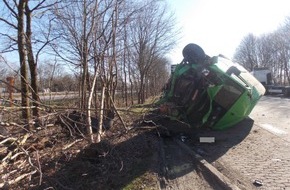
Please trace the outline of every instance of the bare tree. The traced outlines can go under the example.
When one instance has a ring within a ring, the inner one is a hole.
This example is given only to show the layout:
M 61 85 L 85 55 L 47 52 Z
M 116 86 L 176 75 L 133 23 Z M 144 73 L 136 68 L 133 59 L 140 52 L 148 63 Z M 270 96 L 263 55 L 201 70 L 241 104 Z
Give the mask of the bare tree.
M 71 2 L 65 2 L 58 4 L 55 8 L 53 12 L 57 19 L 55 21 L 55 26 L 61 26 L 56 28 L 55 29 L 55 35 L 61 36 L 60 40 L 62 43 L 52 44 L 56 54 L 64 60 L 76 66 L 80 67 L 81 75 L 81 83 L 80 87 L 81 101 L 80 107 L 85 110 L 86 106 L 87 100 L 87 95 L 89 75 L 88 69 L 90 45 L 90 39 L 92 35 L 95 28 L 98 1 L 84 0 L 83 1 Z
M 260 36 L 257 40 L 257 47 L 258 63 L 259 67 L 273 67 L 275 63 L 275 60 L 273 55 L 277 50 L 274 43 L 273 43 L 275 40 L 275 36 L 274 34 L 270 34 L 268 35 L 264 35 Z
M 160 59 L 156 59 L 156 62 L 158 62 L 154 64 L 152 68 L 149 72 L 147 79 L 147 85 L 146 92 L 148 95 L 149 96 L 155 96 L 159 95 L 162 89 L 167 81 L 169 77 L 169 71 L 170 63 L 168 59 L 164 58 L 158 58 Z
M 15 0 L 13 3 L 6 0 L 3 0 L 4 5 L 3 6 L 4 10 L 7 14 L 0 17 L 0 21 L 5 24 L 7 28 L 15 30 L 17 33 L 17 38 L 16 38 L 10 34 L 6 33 L 1 33 L 1 37 L 6 37 L 12 44 L 4 48 L 1 52 L 10 52 L 18 49 L 19 60 L 20 64 L 21 83 L 21 87 L 22 107 L 23 107 L 22 112 L 22 116 L 28 123 L 30 119 L 30 112 L 28 107 L 29 105 L 28 93 L 29 91 L 28 84 L 27 61 L 26 62 L 27 53 L 25 47 L 26 43 L 25 28 L 25 7 L 28 1 L 23 0 L 19 0 L 18 4 Z M 13 45 L 17 44 L 17 48 Z
M 176 40 L 177 32 L 174 28 L 175 24 L 173 16 L 168 14 L 166 6 L 161 2 L 157 1 L 153 1 L 147 2 L 147 1 L 143 3 L 147 6 L 141 5 L 143 8 L 136 17 L 130 24 L 130 34 L 129 38 L 131 42 L 129 43 L 133 44 L 132 56 L 134 61 L 137 65 L 137 67 L 139 74 L 138 103 L 143 103 L 145 100 L 145 88 L 148 76 L 150 70 L 154 64 L 158 63 L 156 60 L 165 55 L 175 44 Z
M 6 70 L 5 65 L 6 61 L 4 57 L 0 54 L 0 62 L 1 66 L 0 71 L 0 75 L 1 77 L 5 76 L 6 71 L 7 73 L 7 68 Z
M 282 37 L 283 42 L 281 42 L 283 51 L 281 52 L 282 58 L 282 63 L 284 67 L 284 78 L 283 82 L 286 83 L 290 84 L 290 17 L 287 17 L 285 20 L 285 24 L 279 30 L 278 28 L 278 32 Z
M 97 1 L 83 0 L 84 1 L 70 2 L 63 2 L 54 7 L 53 12 L 56 18 L 55 20 L 55 26 L 59 26 L 54 31 L 56 37 L 60 36 L 59 41 L 60 39 L 61 43 L 55 43 L 51 46 L 56 54 L 65 61 L 79 67 L 81 72 L 81 76 L 80 95 L 81 95 L 80 108 L 83 110 L 85 110 L 88 104 L 87 100 L 87 95 L 89 75 L 88 69 L 89 57 L 89 47 L 90 39 L 95 27 L 95 21 L 94 21 L 98 3 Z M 87 130 L 91 140 L 92 140 L 92 130 L 90 125 L 88 125 Z
M 276 75 L 276 78 L 280 84 L 290 83 L 289 69 L 290 53 L 290 49 L 289 42 L 288 38 L 290 37 L 288 30 L 285 30 L 285 28 L 281 28 L 276 31 L 275 39 L 274 43 L 277 51 L 273 52 L 276 58 L 276 62 L 275 66 L 278 67 L 278 75 Z
M 43 10 L 48 8 L 52 6 L 57 1 L 49 1 L 53 4 L 45 4 L 46 1 L 44 0 L 37 2 L 33 2 L 25 0 L 11 1 L 3 0 L 4 15 L 0 17 L 0 21 L 5 24 L 8 30 L 0 34 L 1 36 L 6 38 L 7 42 L 5 47 L 2 50 L 2 52 L 7 53 L 14 51 L 18 51 L 20 66 L 21 89 L 22 99 L 22 107 L 23 105 L 22 117 L 28 121 L 30 120 L 29 101 L 29 96 L 28 92 L 31 91 L 32 95 L 33 112 L 33 116 L 38 117 L 39 115 L 38 109 L 39 105 L 38 87 L 37 68 L 37 63 L 38 57 L 41 51 L 49 43 L 38 40 L 33 41 L 33 37 L 35 38 L 36 35 L 32 36 L 32 30 L 33 26 L 32 19 L 32 14 L 39 10 Z M 33 49 L 33 44 L 41 44 L 35 56 L 34 53 L 35 49 Z M 28 71 L 27 62 L 29 66 L 30 80 L 30 84 L 28 78 Z M 17 38 L 11 33 L 11 29 L 17 33 Z
M 112 0 L 108 1 L 104 0 L 97 1 L 93 0 L 81 0 L 83 1 L 71 2 L 65 2 L 57 5 L 53 12 L 57 19 L 55 21 L 57 26 L 61 26 L 55 29 L 55 35 L 61 36 L 61 44 L 53 44 L 53 48 L 55 52 L 62 60 L 72 64 L 79 68 L 81 77 L 80 90 L 81 99 L 80 106 L 81 110 L 86 112 L 87 118 L 87 130 L 90 136 L 92 137 L 91 125 L 89 120 L 91 113 L 87 107 L 91 107 L 93 92 L 97 83 L 98 75 L 102 74 L 103 78 L 102 82 L 105 83 L 106 88 L 110 87 L 108 82 L 112 81 L 112 75 L 113 69 L 116 64 L 114 57 L 115 45 L 112 41 L 113 35 L 116 35 L 114 31 L 115 25 L 114 15 L 116 15 L 116 5 L 118 1 Z M 91 75 L 91 70 L 93 70 L 92 78 Z
M 290 32 L 290 19 L 286 17 L 285 25 L 280 26 L 276 31 L 256 37 L 252 34 L 247 35 L 241 42 L 235 53 L 234 57 L 235 61 L 243 64 L 247 69 L 251 70 L 255 67 L 266 67 L 270 69 L 275 83 L 286 84 L 290 84 L 290 75 L 289 77 L 290 69 L 290 47 L 289 42 Z
M 257 56 L 257 38 L 252 34 L 248 34 L 248 35 L 244 37 L 237 49 L 234 56 L 234 60 L 237 61 L 247 68 L 248 70 L 252 71 L 254 68 L 255 67 L 259 66 Z

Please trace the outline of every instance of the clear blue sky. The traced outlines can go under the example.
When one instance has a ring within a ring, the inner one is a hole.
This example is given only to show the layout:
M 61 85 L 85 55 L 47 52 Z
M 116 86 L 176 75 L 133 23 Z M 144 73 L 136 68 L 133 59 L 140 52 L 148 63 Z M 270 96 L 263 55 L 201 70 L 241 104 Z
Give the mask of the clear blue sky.
M 181 52 L 184 46 L 189 43 L 195 43 L 201 46 L 209 56 L 221 54 L 231 58 L 243 37 L 250 33 L 258 36 L 264 33 L 268 33 L 277 29 L 284 22 L 286 17 L 290 15 L 290 0 L 166 0 L 177 19 L 177 27 L 181 27 L 181 34 L 182 38 L 174 50 L 168 55 L 173 64 L 178 63 L 182 60 L 182 54 Z

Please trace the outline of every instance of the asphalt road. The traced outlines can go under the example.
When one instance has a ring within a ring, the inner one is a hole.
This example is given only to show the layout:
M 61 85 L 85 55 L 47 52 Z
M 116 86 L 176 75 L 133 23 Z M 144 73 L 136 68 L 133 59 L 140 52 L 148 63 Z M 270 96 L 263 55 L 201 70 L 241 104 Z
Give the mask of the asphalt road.
M 255 107 L 250 115 L 250 119 L 245 119 L 234 127 L 228 129 L 223 131 L 203 131 L 199 136 L 215 137 L 215 142 L 210 144 L 199 143 L 196 149 L 210 163 L 217 168 L 235 184 L 240 188 L 246 190 L 252 189 L 265 190 L 290 190 L 290 102 L 290 98 L 270 96 L 263 96 Z
M 49 100 L 55 100 L 68 99 L 75 98 L 79 96 L 78 92 L 54 92 L 50 93 L 39 93 L 40 99 L 44 101 Z M 21 94 L 19 93 L 14 93 L 13 96 L 13 100 L 17 101 L 21 101 Z M 1 99 L 6 99 L 8 102 L 8 95 L 7 93 L 3 93 L 1 94 L 0 95 Z
M 267 96 L 263 96 L 251 113 L 250 116 L 255 122 L 257 125 L 270 132 L 280 137 L 289 142 L 290 142 L 290 98 Z

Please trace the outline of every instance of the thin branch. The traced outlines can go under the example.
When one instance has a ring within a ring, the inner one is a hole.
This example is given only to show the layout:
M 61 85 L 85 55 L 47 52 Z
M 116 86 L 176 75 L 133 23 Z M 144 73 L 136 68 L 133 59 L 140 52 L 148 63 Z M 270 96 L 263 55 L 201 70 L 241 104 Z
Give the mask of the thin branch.
M 126 131 L 128 130 L 125 123 L 123 119 L 120 115 L 114 103 L 112 96 L 111 97 L 110 92 L 108 92 L 110 99 L 112 103 L 113 107 L 115 111 L 123 126 Z
M 0 21 L 1 21 L 12 27 L 17 30 L 19 28 L 17 26 L 6 20 L 0 17 Z
M 1 183 L 0 184 L 0 188 L 2 188 L 7 185 L 8 185 L 8 186 L 16 183 L 27 177 L 32 175 L 36 173 L 37 171 L 38 170 L 34 170 L 34 171 L 27 173 L 21 175 L 14 179 Z
M 38 62 L 39 55 L 41 52 L 45 47 L 46 46 L 52 42 L 53 41 L 59 38 L 60 37 L 56 37 L 52 39 L 45 42 L 40 48 L 37 52 L 36 55 L 36 65 Z
M 31 8 L 31 12 L 35 11 L 36 9 L 39 10 L 48 8 L 53 6 L 61 2 L 61 0 L 57 1 L 56 1 L 53 3 L 47 5 L 41 6 L 46 0 L 42 0 L 42 2 L 41 2 L 32 9 Z
M 18 15 L 14 10 L 9 4 L 7 1 L 8 0 L 3 0 L 3 1 L 6 6 L 11 12 L 14 16 L 16 18 L 18 18 Z M 14 3 L 15 7 L 17 7 L 17 4 L 15 0 Z

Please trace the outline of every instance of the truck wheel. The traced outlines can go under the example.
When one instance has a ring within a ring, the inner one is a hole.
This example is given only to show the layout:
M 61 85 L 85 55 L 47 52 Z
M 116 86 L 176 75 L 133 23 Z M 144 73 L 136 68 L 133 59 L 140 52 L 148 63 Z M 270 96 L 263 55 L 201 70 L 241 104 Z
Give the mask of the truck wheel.
M 205 61 L 206 55 L 204 51 L 201 47 L 196 44 L 192 43 L 186 45 L 183 50 L 182 53 L 185 61 L 189 63 L 190 64 L 201 64 Z
M 269 91 L 267 87 L 265 87 L 265 94 L 263 95 L 269 95 Z
M 283 95 L 286 97 L 290 97 L 290 87 L 285 87 L 283 90 Z

